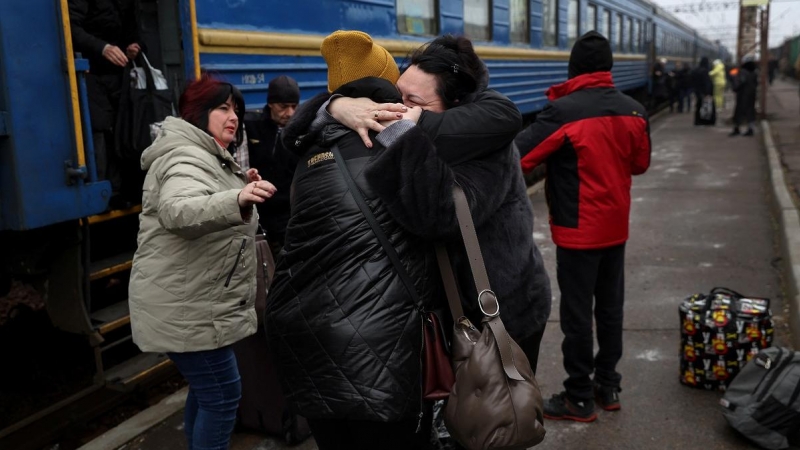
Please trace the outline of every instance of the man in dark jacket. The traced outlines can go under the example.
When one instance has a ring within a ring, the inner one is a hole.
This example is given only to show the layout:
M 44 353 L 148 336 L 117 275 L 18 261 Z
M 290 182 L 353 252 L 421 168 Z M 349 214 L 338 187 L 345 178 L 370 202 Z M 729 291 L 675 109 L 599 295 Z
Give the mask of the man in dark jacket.
M 248 113 L 244 116 L 248 142 L 249 166 L 258 170 L 259 175 L 276 186 L 277 192 L 270 201 L 258 204 L 259 222 L 265 231 L 275 259 L 284 243 L 285 230 L 290 216 L 290 188 L 299 157 L 284 147 L 281 137 L 282 130 L 294 114 L 300 99 L 300 91 L 297 83 L 293 78 L 282 75 L 271 80 L 268 87 L 267 103 L 261 113 Z
M 743 60 L 740 70 L 734 82 L 734 90 L 736 94 L 735 112 L 733 118 L 734 128 L 729 136 L 736 136 L 740 134 L 739 126 L 743 124 L 747 123 L 747 131 L 742 135 L 747 136 L 753 136 L 754 132 L 755 116 L 755 106 L 758 84 L 758 80 L 756 72 L 756 65 L 751 56 L 746 56 Z
M 113 132 L 119 105 L 123 69 L 130 59 L 136 58 L 140 50 L 136 5 L 136 0 L 68 0 L 73 49 L 89 61 L 90 68 L 86 78 L 98 178 L 111 181 L 113 193 L 119 192 L 121 186 L 120 169 L 117 156 L 112 149 L 114 138 Z M 131 191 L 138 191 L 140 186 Z
M 594 396 L 605 410 L 618 410 L 621 375 L 615 369 L 622 355 L 622 337 L 624 290 L 624 259 L 629 223 L 631 175 L 644 173 L 650 164 L 650 141 L 648 120 L 643 106 L 615 89 L 610 72 L 613 60 L 608 40 L 592 30 L 581 37 L 573 47 L 569 63 L 569 81 L 551 87 L 547 94 L 551 102 L 537 117 L 533 124 L 517 136 L 515 143 L 520 150 L 523 170 L 528 172 L 543 162 L 547 163 L 546 194 L 549 206 L 552 237 L 557 247 L 557 277 L 561 291 L 560 322 L 565 337 L 562 346 L 567 379 L 564 383 L 566 390 L 545 402 L 545 418 L 588 422 L 595 420 Z M 599 351 L 593 356 L 592 316 L 593 299 Z

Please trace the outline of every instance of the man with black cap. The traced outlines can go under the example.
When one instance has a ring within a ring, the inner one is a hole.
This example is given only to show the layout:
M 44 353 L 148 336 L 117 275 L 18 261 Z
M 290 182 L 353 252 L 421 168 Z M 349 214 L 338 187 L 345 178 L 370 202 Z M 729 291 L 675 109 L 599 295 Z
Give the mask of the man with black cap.
M 266 232 L 274 256 L 275 258 L 283 245 L 286 226 L 288 222 L 290 213 L 289 192 L 298 158 L 291 152 L 285 149 L 280 138 L 281 131 L 294 114 L 299 102 L 300 94 L 297 82 L 291 77 L 281 75 L 271 80 L 268 86 L 267 103 L 261 113 L 246 113 L 245 120 L 250 167 L 257 169 L 260 176 L 276 185 L 277 191 L 270 201 L 258 204 L 259 222 Z
M 561 292 L 560 321 L 564 337 L 562 348 L 566 373 L 565 390 L 545 402 L 544 415 L 550 419 L 590 422 L 596 419 L 595 398 L 602 409 L 612 411 L 620 409 L 619 397 L 621 376 L 615 368 L 621 358 L 624 293 L 624 260 L 629 221 L 631 177 L 645 172 L 650 164 L 649 123 L 644 106 L 615 89 L 611 73 L 613 58 L 608 40 L 596 31 L 589 31 L 573 45 L 568 68 L 569 81 L 551 87 L 547 92 L 550 102 L 531 125 L 518 135 L 515 142 L 520 151 L 523 171 L 528 172 L 541 163 L 546 163 L 546 194 L 550 211 L 551 234 L 557 247 L 557 277 Z M 593 306 L 599 350 L 594 356 L 592 330 Z

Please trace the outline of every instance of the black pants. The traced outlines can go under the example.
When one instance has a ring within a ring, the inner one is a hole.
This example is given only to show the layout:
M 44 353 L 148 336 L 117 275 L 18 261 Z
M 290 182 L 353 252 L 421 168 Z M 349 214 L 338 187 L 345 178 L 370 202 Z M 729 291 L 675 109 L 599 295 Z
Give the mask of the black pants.
M 416 432 L 418 419 L 414 418 L 396 422 L 380 422 L 333 419 L 308 419 L 309 426 L 317 444 L 319 450 L 424 450 L 430 448 L 431 416 L 427 413 L 422 422 L 423 428 L 419 433 Z
M 99 75 L 88 73 L 86 79 L 97 171 L 98 179 L 103 180 L 110 180 L 114 195 L 120 191 L 122 182 L 121 165 L 119 158 L 114 148 L 115 141 L 114 130 L 119 106 L 122 75 L 120 70 L 120 74 L 103 74 Z
M 568 377 L 564 384 L 568 395 L 575 399 L 591 399 L 593 395 L 591 376 L 594 372 L 594 382 L 605 386 L 620 387 L 621 376 L 615 369 L 622 355 L 622 339 L 624 292 L 624 266 L 625 244 L 608 248 L 593 250 L 576 250 L 557 247 L 557 277 L 561 292 L 560 317 L 561 328 L 565 336 L 562 345 L 564 364 Z M 593 353 L 592 314 L 593 304 L 599 350 L 595 356 Z
M 535 376 L 537 371 L 539 352 L 540 354 L 540 346 L 545 330 L 544 326 L 539 330 L 527 338 L 517 341 L 518 344 L 525 354 L 529 361 L 532 370 Z

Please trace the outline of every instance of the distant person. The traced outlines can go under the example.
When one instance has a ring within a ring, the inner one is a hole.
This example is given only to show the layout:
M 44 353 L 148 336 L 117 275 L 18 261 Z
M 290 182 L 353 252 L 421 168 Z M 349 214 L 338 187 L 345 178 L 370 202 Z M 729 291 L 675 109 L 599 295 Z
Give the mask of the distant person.
M 768 62 L 768 81 L 769 85 L 772 85 L 778 69 L 778 60 L 774 58 L 770 58 Z
M 654 102 L 653 106 L 657 108 L 661 104 L 669 100 L 670 94 L 668 84 L 668 74 L 666 68 L 667 62 L 667 58 L 662 58 L 654 64 L 651 75 L 652 81 L 652 91 L 651 95 Z
M 712 81 L 714 102 L 717 110 L 721 110 L 724 105 L 724 93 L 726 85 L 726 72 L 724 63 L 721 60 L 717 59 L 713 63 L 713 67 L 709 74 Z
M 546 163 L 546 195 L 549 208 L 551 233 L 557 248 L 557 277 L 561 293 L 560 322 L 564 337 L 562 344 L 563 361 L 568 377 L 564 383 L 565 390 L 544 403 L 545 418 L 589 422 L 596 420 L 595 398 L 601 408 L 611 411 L 620 409 L 621 375 L 615 369 L 623 353 L 624 259 L 629 226 L 631 177 L 645 172 L 650 164 L 650 139 L 647 113 L 643 106 L 614 87 L 611 71 L 613 59 L 609 41 L 596 31 L 590 31 L 579 38 L 572 49 L 569 61 L 569 81 L 551 87 L 547 92 L 550 102 L 532 124 L 517 136 L 515 143 L 520 150 L 522 169 L 527 173 L 540 164 Z M 593 318 L 597 328 L 598 353 L 593 352 Z
M 98 179 L 111 181 L 112 190 L 110 208 L 119 208 L 128 206 L 126 201 L 119 195 L 123 190 L 138 193 L 140 186 L 123 186 L 131 172 L 122 167 L 114 147 L 114 128 L 118 112 L 122 86 L 122 76 L 124 68 L 129 60 L 136 58 L 141 49 L 139 42 L 139 26 L 137 21 L 136 0 L 68 0 L 69 12 L 73 49 L 89 61 L 89 71 L 86 77 L 90 115 Z M 138 174 L 129 178 L 140 180 Z M 128 200 L 133 200 L 136 195 L 130 195 Z
M 691 75 L 689 66 L 679 61 L 676 65 L 676 69 L 674 73 L 674 79 L 677 91 L 678 91 L 678 112 L 681 113 L 690 111 L 691 105 L 691 95 L 692 91 L 691 82 Z
M 794 64 L 794 75 L 799 81 L 800 79 L 800 56 L 799 54 Z M 800 90 L 799 93 L 800 95 Z
M 257 205 L 260 224 L 266 232 L 273 255 L 276 259 L 283 245 L 286 227 L 290 217 L 290 188 L 299 157 L 284 147 L 281 137 L 283 129 L 294 115 L 300 99 L 300 92 L 297 82 L 291 77 L 281 75 L 271 80 L 268 85 L 267 102 L 261 113 L 249 113 L 245 115 L 245 122 L 250 166 L 257 169 L 260 176 L 274 184 L 277 189 L 275 196 L 269 201 Z
M 129 287 L 130 318 L 133 340 L 143 352 L 165 352 L 190 385 L 184 415 L 184 427 L 189 449 L 227 450 L 241 394 L 241 383 L 232 344 L 256 332 L 256 271 L 255 236 L 257 225 L 254 206 L 273 196 L 276 188 L 252 171 L 242 172 L 230 153 L 242 140 L 241 119 L 246 108 L 241 93 L 232 84 L 205 78 L 190 83 L 178 102 L 181 118 L 167 117 L 154 143 L 143 152 L 140 165 L 146 172 L 137 250 L 134 256 Z
M 747 123 L 747 131 L 741 135 L 746 136 L 753 136 L 756 117 L 755 105 L 757 92 L 758 82 L 756 71 L 756 64 L 751 56 L 744 56 L 742 65 L 734 82 L 734 89 L 736 96 L 735 109 L 733 119 L 734 129 L 728 136 L 736 136 L 740 135 L 740 126 Z
M 714 126 L 716 122 L 716 109 L 713 100 L 713 84 L 710 75 L 709 59 L 703 56 L 700 61 L 699 66 L 692 71 L 692 84 L 696 99 L 694 125 Z M 711 110 L 708 114 L 704 116 L 704 103 L 709 100 Z

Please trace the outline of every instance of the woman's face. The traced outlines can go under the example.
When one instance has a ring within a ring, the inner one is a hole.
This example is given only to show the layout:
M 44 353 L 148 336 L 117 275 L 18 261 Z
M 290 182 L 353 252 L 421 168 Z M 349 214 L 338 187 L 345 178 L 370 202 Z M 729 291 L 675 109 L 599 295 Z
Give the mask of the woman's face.
M 424 72 L 415 65 L 411 65 L 406 70 L 399 78 L 397 82 L 397 87 L 401 95 L 404 104 L 410 107 L 414 106 L 419 107 L 424 110 L 435 112 L 442 112 L 445 110 L 442 100 L 436 92 L 437 81 L 434 75 Z
M 235 112 L 235 106 L 231 96 L 229 96 L 226 102 L 209 111 L 208 130 L 212 136 L 226 147 L 232 143 L 236 138 L 236 132 L 238 128 L 238 118 Z

